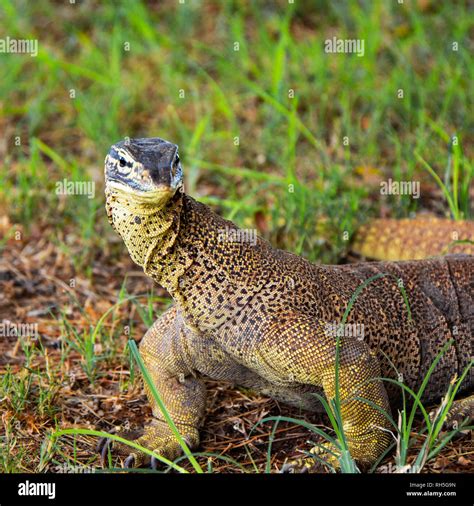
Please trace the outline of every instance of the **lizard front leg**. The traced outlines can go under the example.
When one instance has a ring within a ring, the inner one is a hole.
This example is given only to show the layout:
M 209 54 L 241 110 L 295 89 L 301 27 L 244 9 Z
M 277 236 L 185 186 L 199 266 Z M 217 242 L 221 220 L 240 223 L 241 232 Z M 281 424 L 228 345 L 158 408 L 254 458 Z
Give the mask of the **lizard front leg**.
M 377 359 L 370 351 L 367 344 L 354 338 L 341 338 L 339 364 L 339 388 L 340 410 L 343 428 L 349 450 L 353 458 L 364 467 L 374 462 L 388 446 L 391 440 L 389 420 L 390 410 L 387 394 L 380 378 L 380 371 Z M 274 382 L 311 384 L 323 388 L 327 400 L 336 398 L 336 337 L 328 335 L 324 321 L 311 321 L 292 313 L 265 326 L 258 352 L 262 374 Z M 325 459 L 338 468 L 338 459 L 328 453 Z M 296 463 L 305 466 L 315 463 L 315 459 L 309 458 Z M 328 450 L 337 454 L 334 448 L 327 446 Z
M 177 314 L 176 308 L 172 307 L 162 315 L 146 333 L 140 344 L 140 354 L 159 394 L 167 410 L 188 446 L 194 449 L 199 443 L 199 434 L 198 429 L 204 413 L 206 392 L 203 382 L 194 376 L 183 349 L 182 321 Z M 181 454 L 182 450 L 166 421 L 151 391 L 145 383 L 147 398 L 152 406 L 153 418 L 152 422 L 144 428 L 143 434 L 134 441 L 140 445 L 170 460 L 174 460 Z M 124 458 L 124 467 L 139 467 L 151 463 L 154 468 L 157 460 L 122 443 L 113 443 L 113 450 Z M 110 440 L 100 448 L 104 460 L 111 445 Z

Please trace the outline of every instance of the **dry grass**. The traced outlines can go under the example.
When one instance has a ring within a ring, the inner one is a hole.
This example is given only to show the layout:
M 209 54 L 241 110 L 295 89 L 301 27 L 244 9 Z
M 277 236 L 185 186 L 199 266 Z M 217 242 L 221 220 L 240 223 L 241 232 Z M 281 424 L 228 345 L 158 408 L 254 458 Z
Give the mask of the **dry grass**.
M 28 338 L 0 337 L 0 472 L 43 472 L 64 465 L 99 466 L 93 437 L 63 436 L 54 447 L 47 444 L 48 433 L 67 427 L 108 430 L 128 424 L 131 429 L 142 427 L 149 411 L 140 379 L 125 350 L 127 338 L 140 339 L 147 327 L 134 302 L 122 302 L 98 331 L 95 343 L 87 339 L 103 314 L 129 293 L 137 296 L 144 307 L 150 303 L 156 318 L 168 303 L 167 294 L 155 286 L 131 262 L 119 238 L 110 229 L 103 210 L 102 162 L 109 145 L 125 136 L 162 136 L 180 144 L 188 192 L 244 227 L 254 227 L 275 245 L 327 264 L 347 260 L 348 241 L 342 239 L 344 231 L 350 234 L 369 216 L 407 217 L 412 212 L 428 211 L 442 216 L 450 212 L 437 185 L 412 155 L 417 150 L 446 182 L 446 168 L 453 164 L 449 137 L 458 135 L 460 177 L 459 208 L 468 219 L 472 214 L 472 133 L 464 126 L 469 124 L 469 19 L 467 1 L 456 6 L 428 0 L 416 2 L 354 2 L 345 10 L 340 2 L 261 2 L 175 2 L 63 2 L 5 0 L 0 3 L 0 27 L 13 38 L 37 37 L 41 51 L 36 59 L 28 55 L 0 54 L 0 156 L 5 166 L 0 172 L 0 320 L 37 325 L 38 335 Z M 267 415 L 287 415 L 325 425 L 329 421 L 323 416 L 312 417 L 224 383 L 209 382 L 208 414 L 200 450 L 233 458 L 250 471 L 264 471 L 272 424 L 253 425 Z M 472 434 L 454 440 L 422 472 L 473 472 Z M 279 423 L 272 451 L 271 470 L 276 471 L 296 451 L 311 448 L 312 434 L 298 426 Z M 388 178 L 422 181 L 422 196 L 418 201 L 406 196 L 381 199 L 379 182 Z M 364 37 L 366 56 L 324 54 L 325 37 Z M 96 197 L 56 195 L 55 183 L 64 180 L 97 182 Z M 236 466 L 213 457 L 214 472 L 241 472 Z M 406 89 L 404 101 L 396 98 L 399 87 Z M 453 39 L 459 42 L 459 52 L 450 50 Z M 295 100 L 288 97 L 289 88 L 296 90 Z M 295 193 L 288 193 L 288 183 L 295 184 Z M 240 51 L 234 51 L 234 41 L 240 41 Z M 200 464 L 207 466 L 207 457 L 199 457 Z M 341 143 L 348 134 L 351 146 Z M 395 463 L 391 455 L 382 464 Z
M 27 378 L 31 381 L 24 397 L 25 403 L 20 411 L 16 411 L 13 390 L 0 400 L 3 425 L 0 436 L 9 436 L 8 457 L 3 456 L 4 470 L 29 472 L 54 471 L 66 463 L 77 468 L 100 466 L 95 448 L 98 440 L 85 436 L 63 436 L 42 460 L 41 449 L 50 431 L 67 428 L 86 428 L 110 431 L 120 427 L 135 430 L 141 428 L 150 412 L 140 377 L 133 370 L 131 378 L 129 357 L 123 353 L 128 338 L 123 329 L 134 322 L 133 336 L 141 336 L 146 329 L 133 303 L 123 303 L 105 325 L 101 338 L 95 345 L 95 353 L 99 356 L 92 384 L 84 369 L 84 360 L 80 353 L 68 348 L 59 310 L 65 311 L 69 323 L 79 331 L 86 329 L 116 303 L 123 273 L 127 272 L 126 290 L 130 294 L 147 294 L 152 287 L 150 281 L 139 272 L 125 255 L 120 261 L 112 264 L 104 257 L 95 259 L 100 268 L 93 268 L 91 279 L 77 275 L 69 270 L 62 254 L 52 243 L 37 237 L 27 241 L 10 241 L 4 252 L 0 272 L 2 287 L 0 320 L 38 323 L 39 336 L 27 340 L 30 351 L 25 353 L 21 340 L 12 335 L 0 341 L 0 374 L 10 369 L 17 381 Z M 233 458 L 249 472 L 264 472 L 272 423 L 254 425 L 268 415 L 283 415 L 303 419 L 328 430 L 324 415 L 311 415 L 279 404 L 275 401 L 221 382 L 208 380 L 207 422 L 202 433 L 201 451 Z M 297 425 L 281 422 L 276 431 L 272 449 L 271 470 L 278 471 L 288 457 L 310 448 L 314 437 L 309 431 Z M 456 439 L 424 468 L 424 472 L 472 472 L 474 456 L 472 434 Z M 235 464 L 211 457 L 213 472 L 242 472 Z M 386 472 L 394 463 L 393 456 L 388 456 L 376 472 Z M 114 336 L 114 344 L 106 349 L 105 335 Z M 45 351 L 34 352 L 25 370 L 26 355 L 41 348 Z M 200 457 L 198 461 L 205 469 L 208 464 L 208 457 Z M 157 312 L 163 309 L 162 301 L 153 304 Z M 69 279 L 74 279 L 76 284 L 74 290 L 69 287 Z M 423 437 L 413 448 L 421 448 Z M 180 463 L 190 470 L 189 463 Z M 44 401 L 45 391 L 50 396 Z M 159 291 L 156 296 L 166 295 Z

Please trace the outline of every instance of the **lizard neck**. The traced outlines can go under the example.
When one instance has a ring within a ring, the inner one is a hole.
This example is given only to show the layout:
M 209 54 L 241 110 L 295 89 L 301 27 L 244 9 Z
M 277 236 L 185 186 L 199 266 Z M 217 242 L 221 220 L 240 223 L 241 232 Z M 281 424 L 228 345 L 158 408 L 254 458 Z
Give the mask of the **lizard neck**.
M 208 207 L 196 201 L 179 190 L 166 205 L 159 209 L 149 204 L 142 205 L 131 204 L 129 199 L 112 196 L 107 197 L 108 216 L 114 227 L 123 239 L 134 262 L 141 266 L 146 274 L 168 291 L 182 311 L 189 325 L 202 330 L 216 328 L 238 311 L 268 280 L 273 273 L 269 244 L 257 237 L 255 231 L 240 230 L 232 222 L 225 220 L 211 211 Z
M 209 208 L 184 194 L 179 233 L 175 246 L 183 264 L 187 259 L 189 263 L 181 276 L 174 292 L 167 287 L 181 311 L 188 325 L 203 332 L 215 330 L 240 313 L 245 306 L 263 286 L 267 286 L 271 278 L 278 274 L 272 255 L 272 250 L 268 243 L 257 236 L 255 230 L 243 230 L 216 214 Z
M 139 203 L 131 201 L 129 197 L 116 191 L 111 191 L 106 188 L 106 207 L 109 220 L 113 227 L 122 238 L 133 261 L 143 268 L 144 272 L 158 283 L 168 289 L 177 283 L 178 278 L 184 271 L 180 266 L 179 253 L 174 246 L 179 233 L 183 203 L 183 195 L 182 190 L 178 190 L 174 196 L 162 207 L 158 207 L 150 203 Z M 189 262 L 186 262 L 181 267 L 185 267 Z M 173 272 L 172 266 L 176 266 Z

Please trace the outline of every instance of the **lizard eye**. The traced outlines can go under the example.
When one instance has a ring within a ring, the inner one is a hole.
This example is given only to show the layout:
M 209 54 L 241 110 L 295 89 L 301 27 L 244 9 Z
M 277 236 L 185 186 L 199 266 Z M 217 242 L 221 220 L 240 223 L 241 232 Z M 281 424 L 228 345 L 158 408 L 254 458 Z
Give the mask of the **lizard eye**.
M 176 155 L 173 163 L 171 171 L 172 173 L 173 179 L 176 175 L 177 167 L 178 167 L 180 160 L 178 155 Z
M 120 167 L 125 167 L 126 165 L 126 161 L 122 156 L 119 160 L 119 163 Z

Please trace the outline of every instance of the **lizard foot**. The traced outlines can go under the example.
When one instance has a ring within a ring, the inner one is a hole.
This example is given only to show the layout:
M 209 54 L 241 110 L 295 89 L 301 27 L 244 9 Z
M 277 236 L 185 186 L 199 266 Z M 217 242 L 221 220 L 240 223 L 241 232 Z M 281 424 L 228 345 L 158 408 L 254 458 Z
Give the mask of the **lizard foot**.
M 290 473 L 295 474 L 300 473 L 316 473 L 321 471 L 324 465 L 321 461 L 323 461 L 336 470 L 340 468 L 340 464 L 338 459 L 339 451 L 335 446 L 330 443 L 324 443 L 318 446 L 315 446 L 308 452 L 313 455 L 308 455 L 293 459 L 283 465 L 279 473 Z
M 137 433 L 120 433 L 119 435 L 169 460 L 173 460 L 180 456 L 182 452 L 181 447 L 175 437 L 170 432 L 167 425 L 163 422 L 155 420 L 145 428 L 141 435 L 137 436 Z M 99 441 L 98 448 L 102 465 L 106 466 L 107 462 L 107 458 L 110 452 L 119 457 L 124 468 L 136 468 L 149 466 L 153 469 L 157 469 L 160 462 L 157 458 L 123 443 L 115 441 L 109 438 L 103 438 Z M 187 433 L 182 435 L 189 447 L 197 446 L 198 442 L 198 430 L 191 431 L 188 427 Z

